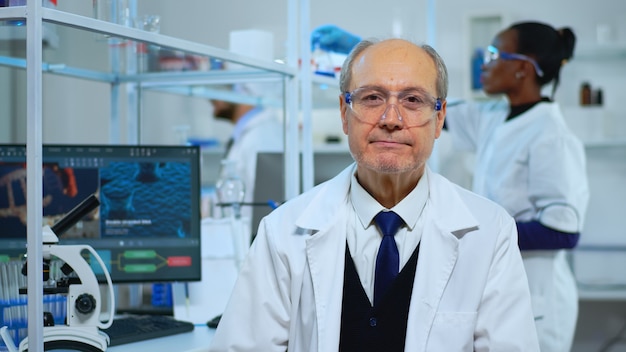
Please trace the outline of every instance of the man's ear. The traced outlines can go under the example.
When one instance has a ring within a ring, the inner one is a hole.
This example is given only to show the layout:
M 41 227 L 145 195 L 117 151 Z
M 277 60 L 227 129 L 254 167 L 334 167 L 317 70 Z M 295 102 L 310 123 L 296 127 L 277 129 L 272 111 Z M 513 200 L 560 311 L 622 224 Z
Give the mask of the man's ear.
M 339 98 L 340 110 L 340 114 L 342 125 L 343 132 L 347 135 L 348 133 L 347 112 L 348 105 L 347 104 L 344 99 L 343 94 L 340 94 Z
M 435 137 L 436 139 L 440 137 L 443 126 L 445 120 L 447 107 L 447 101 L 443 99 L 440 111 L 436 111 L 437 115 L 436 120 L 436 126 Z

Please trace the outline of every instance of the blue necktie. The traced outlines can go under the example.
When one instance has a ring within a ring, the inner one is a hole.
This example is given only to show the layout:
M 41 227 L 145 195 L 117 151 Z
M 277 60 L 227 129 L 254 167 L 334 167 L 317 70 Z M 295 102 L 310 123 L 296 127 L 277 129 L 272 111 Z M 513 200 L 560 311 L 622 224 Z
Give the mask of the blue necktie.
M 399 228 L 403 222 L 400 216 L 391 211 L 384 211 L 377 214 L 374 219 L 383 236 L 379 249 L 376 261 L 374 293 L 374 306 L 377 306 L 399 272 L 399 252 L 394 237 Z

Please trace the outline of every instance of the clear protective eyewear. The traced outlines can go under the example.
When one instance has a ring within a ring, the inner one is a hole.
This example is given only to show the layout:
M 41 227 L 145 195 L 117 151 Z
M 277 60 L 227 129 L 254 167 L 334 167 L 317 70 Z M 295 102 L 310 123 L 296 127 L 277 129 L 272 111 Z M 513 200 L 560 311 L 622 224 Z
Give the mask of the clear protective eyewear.
M 441 110 L 442 103 L 440 98 L 435 98 L 417 89 L 413 89 L 397 92 L 393 92 L 377 87 L 369 87 L 365 86 L 356 89 L 351 92 L 344 92 L 344 99 L 345 101 L 360 121 L 365 123 L 374 125 L 387 119 L 390 107 L 395 109 L 397 119 L 405 124 L 406 127 L 414 127 L 426 124 L 434 115 L 430 113 L 430 109 L 437 111 Z M 393 96 L 397 99 L 397 103 L 393 104 L 389 102 Z
M 501 52 L 494 46 L 490 45 L 484 53 L 484 64 L 486 65 L 492 61 L 500 59 L 507 60 L 520 60 L 530 62 L 534 67 L 538 76 L 541 77 L 545 74 L 543 72 L 535 60 L 525 55 L 521 54 Z

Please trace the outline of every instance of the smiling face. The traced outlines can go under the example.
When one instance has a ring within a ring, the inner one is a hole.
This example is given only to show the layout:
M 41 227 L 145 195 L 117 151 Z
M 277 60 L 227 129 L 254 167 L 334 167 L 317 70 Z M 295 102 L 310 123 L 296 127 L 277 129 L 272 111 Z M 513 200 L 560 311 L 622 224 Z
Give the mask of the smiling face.
M 395 174 L 401 174 L 416 182 L 423 173 L 426 162 L 432 151 L 434 140 L 440 136 L 445 114 L 445 100 L 441 111 L 435 111 L 433 107 L 424 112 L 432 117 L 424 124 L 409 128 L 397 115 L 398 109 L 389 109 L 385 119 L 381 119 L 375 124 L 367 124 L 357 118 L 342 96 L 340 100 L 342 124 L 344 133 L 348 136 L 350 150 L 358 165 L 359 180 L 365 177 Z M 407 41 L 394 39 L 377 43 L 367 48 L 356 59 L 352 67 L 352 77 L 349 88 L 351 92 L 358 87 L 373 86 L 390 91 L 403 91 L 415 89 L 436 97 L 436 79 L 437 71 L 433 59 L 421 48 Z M 392 97 L 387 103 L 397 104 L 397 97 Z

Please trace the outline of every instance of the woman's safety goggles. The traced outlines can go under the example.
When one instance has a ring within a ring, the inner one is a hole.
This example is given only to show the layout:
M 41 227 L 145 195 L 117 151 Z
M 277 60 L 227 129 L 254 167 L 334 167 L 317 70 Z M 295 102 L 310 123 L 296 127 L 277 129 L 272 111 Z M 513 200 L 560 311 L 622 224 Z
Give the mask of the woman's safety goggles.
M 358 88 L 352 91 L 344 93 L 344 99 L 355 115 L 361 122 L 373 125 L 385 120 L 389 118 L 391 107 L 395 110 L 396 118 L 408 127 L 416 127 L 426 124 L 434 115 L 431 110 L 438 111 L 442 108 L 442 103 L 440 98 L 435 98 L 417 89 L 412 89 L 396 92 L 389 91 L 378 87 L 366 87 Z
M 496 47 L 491 45 L 487 47 L 484 53 L 484 64 L 486 65 L 492 61 L 500 59 L 507 60 L 521 60 L 529 62 L 533 65 L 535 69 L 538 76 L 541 77 L 543 76 L 543 72 L 535 60 L 525 55 L 513 53 L 500 52 Z

